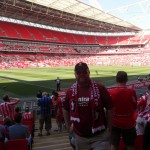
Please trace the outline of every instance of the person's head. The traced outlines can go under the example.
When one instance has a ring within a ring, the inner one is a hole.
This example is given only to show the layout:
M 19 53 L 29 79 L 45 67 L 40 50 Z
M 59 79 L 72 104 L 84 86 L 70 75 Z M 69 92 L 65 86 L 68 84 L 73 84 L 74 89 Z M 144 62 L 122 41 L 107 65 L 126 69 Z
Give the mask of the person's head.
M 144 94 L 140 93 L 140 97 L 144 96 L 142 95 Z
M 39 98 L 42 98 L 42 91 L 39 90 L 36 95 L 38 99 Z
M 50 95 L 46 92 L 42 92 L 42 96 L 48 96 Z
M 11 126 L 12 125 L 12 121 L 8 118 L 5 118 L 4 121 L 4 125 L 7 126 Z
M 150 85 L 148 85 L 148 91 L 150 91 Z
M 140 99 L 137 104 L 137 109 L 140 110 L 144 109 L 146 107 L 147 103 L 147 97 L 144 95 L 140 97 Z
M 53 94 L 54 99 L 57 99 L 58 97 L 58 92 L 54 91 Z
M 20 113 L 16 114 L 14 117 L 14 121 L 17 123 L 21 123 L 22 118 L 22 114 Z
M 126 72 L 124 71 L 118 71 L 116 77 L 116 81 L 117 83 L 126 84 L 127 80 L 128 82 L 128 77 Z
M 18 107 L 15 107 L 15 112 L 18 113 L 20 112 L 20 107 L 16 106 Z
M 3 99 L 5 102 L 9 102 L 10 100 L 8 95 L 4 95 L 3 98 Z
M 74 70 L 76 79 L 79 85 L 83 85 L 83 86 L 88 84 L 90 80 L 90 72 L 89 68 L 87 64 L 83 62 L 80 62 L 76 64 Z
M 29 107 L 27 105 L 25 108 L 25 113 L 28 113 L 29 111 Z

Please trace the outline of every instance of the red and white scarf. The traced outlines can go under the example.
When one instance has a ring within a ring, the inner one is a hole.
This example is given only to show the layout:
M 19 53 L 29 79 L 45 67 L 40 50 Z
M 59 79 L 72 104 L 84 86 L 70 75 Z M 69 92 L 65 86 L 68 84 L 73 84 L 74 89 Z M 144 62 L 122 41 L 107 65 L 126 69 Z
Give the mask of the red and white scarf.
M 90 100 L 92 112 L 92 132 L 93 134 L 97 132 L 98 131 L 104 130 L 105 129 L 105 125 L 100 122 L 100 115 L 99 111 L 102 110 L 103 110 L 103 108 L 102 104 L 100 100 L 100 92 L 96 82 L 95 81 L 91 81 L 90 88 L 89 87 L 90 93 L 89 91 L 90 95 Z M 79 124 L 80 120 L 78 109 L 78 85 L 76 81 L 71 87 L 72 95 L 71 101 L 70 104 L 70 120 L 73 122 L 78 122 Z

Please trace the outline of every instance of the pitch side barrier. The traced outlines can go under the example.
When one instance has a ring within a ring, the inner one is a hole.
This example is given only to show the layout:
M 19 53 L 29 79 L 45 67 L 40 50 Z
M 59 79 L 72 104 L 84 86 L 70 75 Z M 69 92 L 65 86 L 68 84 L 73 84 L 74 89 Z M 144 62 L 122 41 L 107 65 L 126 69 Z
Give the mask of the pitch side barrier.
M 148 81 L 138 81 L 133 83 L 127 84 L 127 87 L 130 88 L 134 89 L 148 86 L 149 84 L 150 86 L 150 80 L 146 80 Z M 64 98 L 66 94 L 65 91 L 61 91 L 57 93 L 59 94 L 59 96 L 63 98 Z M 111 87 L 107 87 L 107 89 L 111 89 L 116 87 L 117 86 L 113 86 Z

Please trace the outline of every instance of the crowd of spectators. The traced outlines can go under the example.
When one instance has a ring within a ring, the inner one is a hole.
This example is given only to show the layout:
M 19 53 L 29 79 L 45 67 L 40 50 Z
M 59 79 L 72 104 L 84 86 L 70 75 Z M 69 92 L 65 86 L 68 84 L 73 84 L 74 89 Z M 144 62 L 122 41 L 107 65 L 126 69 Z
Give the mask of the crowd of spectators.
M 118 54 L 116 53 L 101 55 L 90 55 L 90 58 L 88 54 L 80 55 L 82 54 L 72 55 L 67 54 L 65 55 L 61 54 L 57 53 L 59 54 L 1 54 L 0 61 L 0 69 L 19 68 L 37 68 L 41 67 L 58 66 L 72 66 L 78 62 L 80 61 L 84 61 L 88 63 L 86 64 L 93 65 L 112 66 L 112 65 L 127 66 L 146 66 L 150 65 L 149 55 L 148 53 L 128 54 L 119 54 L 119 60 L 118 58 Z
M 1 116 L 0 123 L 0 143 L 1 141 L 4 145 L 4 148 L 6 143 L 11 140 L 22 139 L 26 139 L 28 143 L 28 149 L 30 150 L 32 147 L 33 138 L 34 134 L 33 135 L 34 127 L 34 118 L 32 112 L 29 112 L 29 108 L 28 110 L 27 108 L 25 112 L 21 112 L 21 108 L 18 106 L 20 102 L 20 99 L 16 98 L 12 98 L 7 95 L 4 95 L 3 97 L 3 101 L 5 101 L 0 104 L 0 112 Z

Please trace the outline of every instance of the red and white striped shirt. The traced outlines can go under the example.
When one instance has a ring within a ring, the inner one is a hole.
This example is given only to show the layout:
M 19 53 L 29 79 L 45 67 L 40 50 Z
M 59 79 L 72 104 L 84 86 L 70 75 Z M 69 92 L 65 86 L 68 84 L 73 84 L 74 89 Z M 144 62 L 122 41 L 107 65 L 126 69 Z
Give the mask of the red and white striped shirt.
M 5 102 L 0 104 L 0 111 L 2 115 L 3 119 L 5 119 L 7 117 L 12 120 L 14 120 L 15 110 L 14 112 L 15 105 L 21 100 L 15 98 L 11 100 L 14 100 L 11 102 Z
M 23 118 L 23 119 L 28 120 L 32 119 L 33 118 L 33 114 L 30 112 L 22 114 Z

